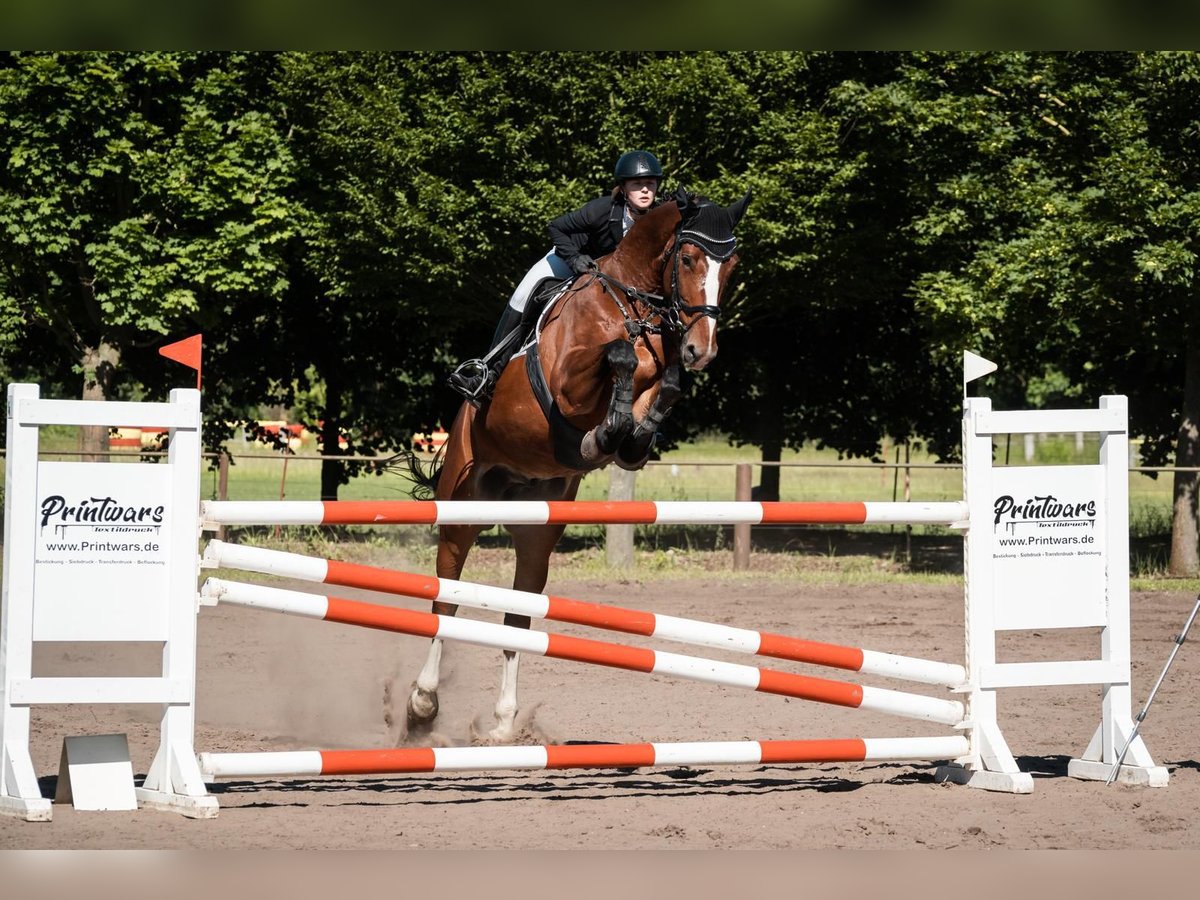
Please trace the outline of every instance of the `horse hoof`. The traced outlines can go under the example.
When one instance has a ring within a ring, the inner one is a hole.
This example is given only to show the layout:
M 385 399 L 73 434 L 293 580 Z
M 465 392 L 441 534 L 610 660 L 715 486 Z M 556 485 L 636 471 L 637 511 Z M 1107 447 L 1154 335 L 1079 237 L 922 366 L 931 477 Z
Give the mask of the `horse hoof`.
M 612 459 L 612 454 L 604 452 L 598 443 L 594 429 L 587 433 L 581 441 L 580 454 L 583 460 L 589 465 L 602 466 Z
M 514 729 L 510 726 L 498 726 L 487 732 L 487 741 L 492 744 L 508 744 L 512 742 L 514 735 Z
M 614 460 L 619 467 L 625 470 L 632 471 L 638 471 L 644 468 L 649 459 L 648 454 L 637 462 L 630 462 L 625 460 L 618 454 Z
M 516 709 L 510 714 L 496 714 L 494 718 L 495 726 L 484 735 L 485 743 L 493 745 L 500 744 L 511 744 L 517 735 L 516 718 Z
M 425 726 L 432 722 L 437 716 L 439 709 L 437 694 L 432 692 L 424 692 L 416 688 L 410 696 L 407 706 L 407 721 L 410 728 Z

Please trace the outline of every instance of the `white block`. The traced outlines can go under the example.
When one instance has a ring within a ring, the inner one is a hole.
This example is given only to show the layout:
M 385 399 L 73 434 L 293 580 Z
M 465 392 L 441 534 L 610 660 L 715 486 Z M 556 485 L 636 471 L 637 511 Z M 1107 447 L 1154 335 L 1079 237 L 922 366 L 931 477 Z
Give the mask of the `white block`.
M 55 802 L 73 804 L 74 808 L 82 810 L 136 810 L 137 804 L 127 739 L 125 733 L 71 737 L 64 738 Z

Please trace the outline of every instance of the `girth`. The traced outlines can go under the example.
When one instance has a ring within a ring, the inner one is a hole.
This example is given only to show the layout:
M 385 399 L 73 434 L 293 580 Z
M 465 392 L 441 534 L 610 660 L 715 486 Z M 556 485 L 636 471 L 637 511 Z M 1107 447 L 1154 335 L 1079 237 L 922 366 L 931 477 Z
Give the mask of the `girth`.
M 525 350 L 525 368 L 533 392 L 550 426 L 555 461 L 565 466 L 580 471 L 590 471 L 593 467 L 584 461 L 580 452 L 581 443 L 586 433 L 566 420 L 554 400 L 540 363 L 538 343 L 535 339 Z

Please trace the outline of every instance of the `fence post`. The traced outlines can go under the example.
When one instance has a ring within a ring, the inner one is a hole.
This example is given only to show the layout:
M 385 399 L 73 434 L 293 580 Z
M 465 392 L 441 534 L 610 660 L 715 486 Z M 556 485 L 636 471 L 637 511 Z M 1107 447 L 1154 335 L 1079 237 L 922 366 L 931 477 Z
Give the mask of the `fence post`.
M 624 569 L 632 568 L 634 563 L 634 524 L 608 524 L 606 528 L 606 562 L 609 568 Z M 625 501 L 634 499 L 636 472 L 623 469 L 619 466 L 613 464 L 609 469 L 610 473 L 608 496 L 609 501 Z
M 749 568 L 751 543 L 751 526 L 747 524 L 735 524 L 734 529 L 734 554 L 733 567 L 735 571 L 745 570 Z M 735 468 L 735 501 L 751 501 L 751 482 L 752 478 L 751 465 L 747 463 L 738 463 Z

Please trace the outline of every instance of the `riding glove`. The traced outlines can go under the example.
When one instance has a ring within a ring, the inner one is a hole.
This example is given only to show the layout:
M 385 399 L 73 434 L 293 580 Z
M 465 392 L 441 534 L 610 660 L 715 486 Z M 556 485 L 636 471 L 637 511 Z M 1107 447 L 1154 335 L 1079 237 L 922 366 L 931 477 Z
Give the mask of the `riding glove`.
M 585 254 L 580 254 L 572 259 L 569 264 L 572 270 L 577 274 L 582 275 L 595 268 L 596 264 L 592 257 Z

